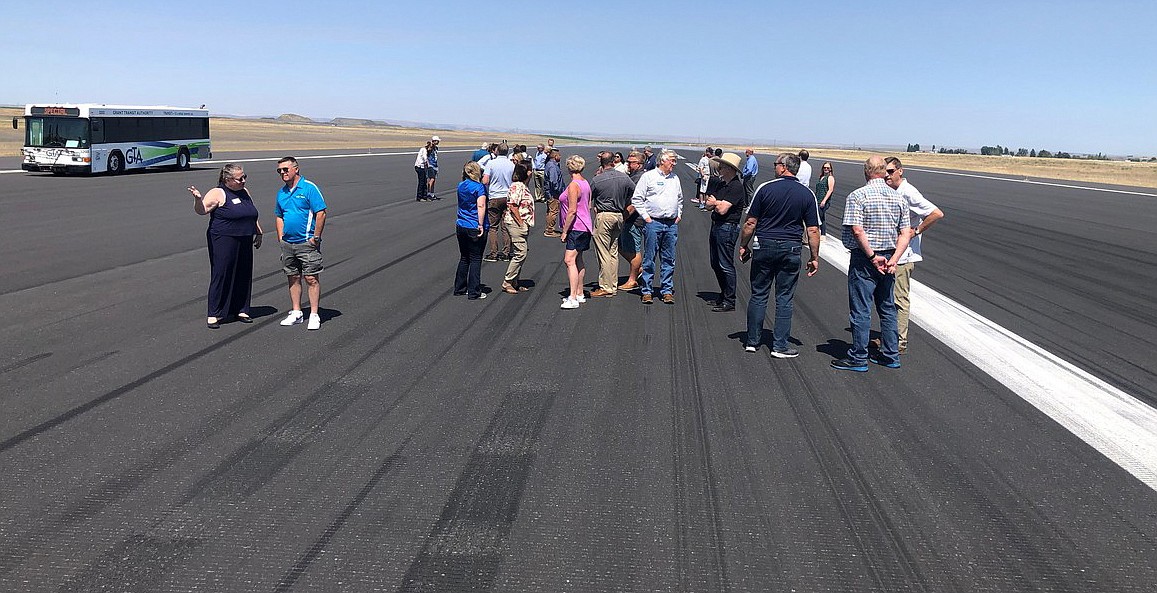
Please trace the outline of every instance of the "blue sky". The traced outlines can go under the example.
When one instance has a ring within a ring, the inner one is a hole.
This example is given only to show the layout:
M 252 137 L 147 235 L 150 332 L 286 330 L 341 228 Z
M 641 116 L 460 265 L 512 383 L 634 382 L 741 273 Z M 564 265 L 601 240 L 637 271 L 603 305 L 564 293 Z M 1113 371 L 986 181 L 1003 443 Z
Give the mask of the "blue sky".
M 0 104 L 54 101 L 207 106 L 213 113 L 392 119 L 510 128 L 762 140 L 811 144 L 1001 146 L 1116 154 L 1157 155 L 1156 1 L 854 2 L 546 2 L 226 2 L 203 0 L 184 4 L 128 1 L 98 5 L 60 0 L 48 8 L 8 11 L 0 38 Z

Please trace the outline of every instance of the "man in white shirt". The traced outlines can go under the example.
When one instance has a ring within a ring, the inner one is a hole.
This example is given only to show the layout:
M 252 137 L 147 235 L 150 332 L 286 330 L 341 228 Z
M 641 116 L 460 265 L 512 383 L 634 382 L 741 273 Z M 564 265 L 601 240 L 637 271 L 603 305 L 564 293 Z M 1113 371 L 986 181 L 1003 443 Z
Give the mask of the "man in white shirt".
M 805 149 L 801 149 L 798 154 L 800 160 L 800 164 L 797 176 L 798 181 L 802 184 L 810 187 L 810 180 L 812 172 L 812 168 L 807 161 L 811 154 Z
M 916 262 L 923 260 L 921 250 L 921 241 L 923 233 L 944 216 L 943 212 L 925 197 L 903 177 L 903 169 L 900 160 L 895 157 L 887 157 L 885 161 L 886 165 L 886 184 L 902 194 L 908 203 L 912 228 L 914 232 L 906 250 L 897 262 L 894 293 L 897 312 L 897 322 L 899 333 L 899 354 L 906 354 L 910 306 L 910 279 Z
M 680 181 L 674 170 L 679 159 L 675 151 L 663 149 L 660 154 L 655 168 L 645 173 L 637 184 L 631 202 L 635 209 L 646 224 L 644 228 L 644 256 L 641 277 L 642 304 L 653 304 L 653 283 L 656 254 L 661 258 L 660 277 L 660 292 L 664 303 L 674 305 L 673 284 L 678 226 L 681 217 L 683 198 Z

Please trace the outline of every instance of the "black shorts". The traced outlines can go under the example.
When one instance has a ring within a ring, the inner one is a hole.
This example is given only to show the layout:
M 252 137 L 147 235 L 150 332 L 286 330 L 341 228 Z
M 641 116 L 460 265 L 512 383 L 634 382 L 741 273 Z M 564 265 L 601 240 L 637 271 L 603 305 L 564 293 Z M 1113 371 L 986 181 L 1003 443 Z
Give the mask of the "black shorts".
M 584 231 L 576 231 L 572 230 L 567 234 L 566 245 L 566 250 L 573 250 L 581 252 L 586 251 L 590 249 L 591 233 Z

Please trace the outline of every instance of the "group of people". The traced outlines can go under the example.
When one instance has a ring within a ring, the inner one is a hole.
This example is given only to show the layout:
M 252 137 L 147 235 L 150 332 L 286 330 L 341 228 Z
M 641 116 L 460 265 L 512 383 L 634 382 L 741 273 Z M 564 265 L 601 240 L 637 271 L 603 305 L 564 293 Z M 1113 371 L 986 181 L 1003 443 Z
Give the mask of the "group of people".
M 614 297 L 619 291 L 638 289 L 643 305 L 655 303 L 655 274 L 658 278 L 658 301 L 675 303 L 674 280 L 678 226 L 683 214 L 683 190 L 675 170 L 679 157 L 674 151 L 632 151 L 627 157 L 605 150 L 598 154 L 599 166 L 589 180 L 584 177 L 585 160 L 575 154 L 564 161 L 570 180 L 562 180 L 560 152 L 542 144 L 529 169 L 522 163 L 507 165 L 504 144 L 483 169 L 474 161 L 467 163 L 458 192 L 458 228 L 460 258 L 453 294 L 485 299 L 480 280 L 483 244 L 499 213 L 508 234 L 515 238 L 502 290 L 514 294 L 525 291 L 519 276 L 527 251 L 525 237 L 533 223 L 534 201 L 548 203 L 545 235 L 562 241 L 568 286 L 560 308 L 576 309 L 586 302 L 584 253 L 594 244 L 599 262 L 598 287 L 589 293 L 590 298 Z M 825 218 L 837 185 L 831 161 L 822 164 L 813 193 L 808 150 L 776 155 L 774 179 L 754 187 L 759 164 L 751 148 L 744 157 L 708 147 L 698 163 L 694 203 L 711 214 L 709 259 L 720 289 L 711 311 L 724 313 L 736 310 L 736 247 L 740 262 L 750 262 L 751 297 L 747 309 L 746 351 L 755 353 L 763 342 L 763 321 L 774 288 L 774 322 L 770 347 L 772 357 L 791 358 L 800 354 L 789 342 L 795 288 L 802 269 L 809 277 L 817 273 Z M 848 195 L 842 227 L 842 243 L 852 253 L 848 285 L 852 342 L 845 357 L 830 363 L 835 370 L 868 371 L 868 360 L 895 369 L 907 347 L 910 275 L 915 262 L 922 260 L 919 236 L 944 215 L 904 178 L 899 158 L 872 156 L 864 164 L 865 185 Z M 872 307 L 880 318 L 880 339 L 872 341 L 878 354 L 868 357 Z M 619 257 L 627 261 L 630 269 L 626 282 L 618 284 Z M 535 191 L 526 188 L 526 179 L 535 179 Z
M 247 176 L 242 165 L 231 163 L 220 169 L 218 186 L 202 194 L 194 185 L 187 188 L 193 198 L 193 208 L 197 214 L 210 216 L 206 233 L 210 266 L 207 324 L 208 329 L 219 329 L 222 322 L 233 320 L 243 323 L 253 323 L 250 313 L 253 260 L 253 250 L 262 247 L 264 233 L 259 221 L 259 213 L 246 187 Z M 276 171 L 283 184 L 276 195 L 274 207 L 276 230 L 280 246 L 282 269 L 287 278 L 291 308 L 281 325 L 290 326 L 305 323 L 308 330 L 319 330 L 321 323 L 319 310 L 320 296 L 319 274 L 324 268 L 321 250 L 322 235 L 326 218 L 326 203 L 319 187 L 302 176 L 296 158 L 288 156 L 278 160 Z M 304 281 L 311 314 L 306 317 L 301 307 L 302 285 Z

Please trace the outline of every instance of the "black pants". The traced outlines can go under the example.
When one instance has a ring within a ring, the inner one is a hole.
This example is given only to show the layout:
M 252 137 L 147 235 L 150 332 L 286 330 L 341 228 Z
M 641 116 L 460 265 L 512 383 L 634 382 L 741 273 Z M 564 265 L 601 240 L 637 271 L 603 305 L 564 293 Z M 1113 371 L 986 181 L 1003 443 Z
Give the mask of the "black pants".
M 250 306 L 253 259 L 253 236 L 229 236 L 207 233 L 208 250 L 211 268 L 211 277 L 208 293 L 207 317 L 226 318 L 235 316 L 239 313 L 249 314 Z
M 457 267 L 453 291 L 455 295 L 466 294 L 470 300 L 478 298 L 481 292 L 480 271 L 481 271 L 483 251 L 487 241 L 487 235 L 486 231 L 479 237 L 477 229 L 469 229 L 458 226 L 456 235 L 460 252 L 460 260 Z
M 716 276 L 720 289 L 719 304 L 729 306 L 735 306 L 736 298 L 736 271 L 734 263 L 735 246 L 739 232 L 738 227 L 735 223 L 723 223 L 713 222 L 709 236 L 710 256 L 710 264 Z
M 414 166 L 417 176 L 417 187 L 416 200 L 423 200 L 427 198 L 427 174 L 426 167 Z

